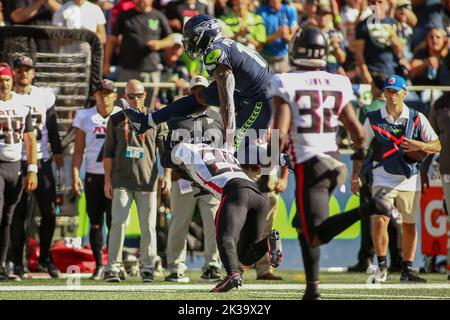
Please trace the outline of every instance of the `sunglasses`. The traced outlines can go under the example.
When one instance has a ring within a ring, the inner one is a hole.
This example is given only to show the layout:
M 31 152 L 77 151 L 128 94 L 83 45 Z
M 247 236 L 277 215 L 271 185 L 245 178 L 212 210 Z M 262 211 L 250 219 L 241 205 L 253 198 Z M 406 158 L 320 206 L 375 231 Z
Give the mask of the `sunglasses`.
M 127 97 L 130 99 L 139 99 L 143 98 L 144 94 L 145 93 L 130 94 L 132 93 L 128 94 L 127 93 Z

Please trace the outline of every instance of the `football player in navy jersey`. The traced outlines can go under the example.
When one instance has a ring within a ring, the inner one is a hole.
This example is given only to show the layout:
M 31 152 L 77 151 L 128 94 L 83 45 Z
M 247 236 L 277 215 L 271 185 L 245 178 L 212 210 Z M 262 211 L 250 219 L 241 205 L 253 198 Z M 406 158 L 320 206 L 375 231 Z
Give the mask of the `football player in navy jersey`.
M 205 89 L 195 94 L 177 100 L 163 108 L 147 115 L 132 109 L 125 110 L 129 119 L 136 127 L 140 133 L 172 118 L 186 116 L 209 106 L 220 106 L 226 134 L 227 149 L 237 151 L 242 141 L 249 129 L 266 129 L 270 121 L 271 113 L 270 103 L 271 98 L 267 91 L 268 84 L 272 75 L 267 62 L 256 52 L 233 40 L 223 37 L 219 23 L 214 17 L 206 15 L 198 15 L 186 22 L 183 31 L 183 44 L 188 55 L 195 59 L 202 58 L 205 67 L 208 72 L 215 80 Z

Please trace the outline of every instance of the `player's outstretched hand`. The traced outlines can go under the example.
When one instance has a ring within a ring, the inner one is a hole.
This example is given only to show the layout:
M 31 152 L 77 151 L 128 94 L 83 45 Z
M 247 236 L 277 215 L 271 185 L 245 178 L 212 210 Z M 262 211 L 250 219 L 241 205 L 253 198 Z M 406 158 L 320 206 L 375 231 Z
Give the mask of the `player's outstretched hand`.
M 152 127 L 148 124 L 148 115 L 135 109 L 133 109 L 125 99 L 121 98 L 119 101 L 120 106 L 128 119 L 130 123 L 134 128 L 137 133 L 140 134 L 144 133 Z

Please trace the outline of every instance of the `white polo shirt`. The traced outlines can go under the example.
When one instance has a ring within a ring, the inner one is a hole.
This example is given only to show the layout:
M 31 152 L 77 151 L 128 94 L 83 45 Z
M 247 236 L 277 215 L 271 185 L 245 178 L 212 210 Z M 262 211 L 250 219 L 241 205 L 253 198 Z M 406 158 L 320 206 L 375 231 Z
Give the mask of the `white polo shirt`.
M 421 191 L 421 182 L 419 174 L 413 175 L 409 179 L 402 175 L 396 175 L 386 172 L 382 166 L 381 166 L 373 170 L 373 187 L 380 186 L 392 188 L 401 191 Z M 423 142 L 430 142 L 438 140 L 438 136 L 434 131 L 427 118 L 422 113 L 418 112 L 420 119 L 421 129 L 420 136 Z M 400 117 L 395 121 L 388 113 L 385 105 L 380 109 L 381 113 L 381 117 L 389 123 L 399 125 L 405 125 L 409 119 L 409 108 L 403 103 L 403 109 Z M 364 128 L 366 132 L 366 147 L 370 146 L 372 140 L 375 136 L 369 120 L 367 117 L 364 124 Z M 374 167 L 377 163 L 374 160 Z

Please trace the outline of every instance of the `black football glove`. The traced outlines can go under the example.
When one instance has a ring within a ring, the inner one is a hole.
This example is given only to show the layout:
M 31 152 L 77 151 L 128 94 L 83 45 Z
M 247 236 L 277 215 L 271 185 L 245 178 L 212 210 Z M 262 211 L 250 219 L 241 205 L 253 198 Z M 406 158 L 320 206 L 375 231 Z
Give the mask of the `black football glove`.
M 142 134 L 149 130 L 151 127 L 148 122 L 148 114 L 146 114 L 135 109 L 133 109 L 125 99 L 121 98 L 119 101 L 124 113 L 128 119 L 130 123 L 138 134 Z

